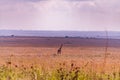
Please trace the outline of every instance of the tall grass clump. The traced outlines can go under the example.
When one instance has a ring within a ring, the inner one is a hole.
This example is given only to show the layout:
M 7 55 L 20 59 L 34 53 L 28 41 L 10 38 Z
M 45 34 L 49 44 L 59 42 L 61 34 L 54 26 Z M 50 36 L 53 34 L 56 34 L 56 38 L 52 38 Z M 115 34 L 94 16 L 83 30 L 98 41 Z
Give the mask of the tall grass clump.
M 26 68 L 23 64 L 22 66 L 23 67 L 21 67 L 17 65 L 14 66 L 16 67 L 11 67 L 11 70 L 8 66 L 4 65 L 0 67 L 0 80 L 120 80 L 120 73 L 119 71 L 117 72 L 114 71 L 110 73 L 105 73 L 97 72 L 93 68 L 89 68 L 89 69 L 87 72 L 85 69 L 85 67 L 79 66 L 77 66 L 73 63 L 71 63 L 71 65 L 67 67 L 66 66 L 65 68 L 66 64 L 63 65 L 62 63 L 62 66 L 59 66 L 49 71 L 48 69 L 48 71 L 44 70 L 45 69 L 39 66 L 32 66 L 34 65 L 27 67 Z M 86 68 L 87 70 L 87 66 Z

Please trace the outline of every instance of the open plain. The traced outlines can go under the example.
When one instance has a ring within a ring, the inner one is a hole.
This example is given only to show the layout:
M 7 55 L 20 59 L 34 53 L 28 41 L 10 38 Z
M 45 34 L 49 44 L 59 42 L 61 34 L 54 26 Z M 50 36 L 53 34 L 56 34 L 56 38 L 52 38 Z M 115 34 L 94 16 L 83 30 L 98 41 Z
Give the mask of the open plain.
M 104 71 L 105 73 L 118 72 L 120 71 L 120 43 L 119 39 L 104 39 L 86 38 L 68 37 L 67 38 L 63 37 L 0 37 L 0 66 L 9 66 L 13 68 L 22 68 L 20 67 L 29 68 L 27 69 L 31 68 L 31 66 L 37 66 L 44 68 L 43 70 L 47 71 L 51 71 L 61 66 L 63 66 L 67 68 L 65 69 L 70 69 L 73 65 L 81 68 L 85 70 L 85 71 L 92 70 L 96 72 L 100 73 Z M 61 44 L 63 44 L 62 48 L 61 49 L 61 54 L 57 54 L 57 50 L 58 50 Z M 106 43 L 107 40 L 108 46 Z

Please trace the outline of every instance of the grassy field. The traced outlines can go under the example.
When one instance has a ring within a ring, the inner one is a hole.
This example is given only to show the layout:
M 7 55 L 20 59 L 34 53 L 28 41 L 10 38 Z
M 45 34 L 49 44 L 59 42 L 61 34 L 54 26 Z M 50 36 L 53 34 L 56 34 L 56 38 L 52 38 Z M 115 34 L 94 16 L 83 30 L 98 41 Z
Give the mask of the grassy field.
M 92 39 L 90 42 L 87 42 L 87 40 L 80 40 L 80 41 L 78 39 L 75 41 L 78 41 L 78 44 L 77 45 L 74 41 L 73 44 L 65 44 L 62 49 L 62 53 L 63 54 L 59 55 L 56 54 L 59 47 L 59 39 L 54 40 L 52 41 L 51 37 L 50 39 L 42 38 L 42 40 L 42 41 L 47 40 L 46 44 L 39 43 L 39 46 L 36 42 L 37 47 L 36 45 L 35 47 L 34 40 L 37 41 L 41 40 L 41 39 L 33 39 L 33 41 L 34 42 L 28 41 L 32 39 L 30 38 L 28 39 L 20 38 L 15 39 L 9 38 L 10 39 L 2 38 L 0 40 L 1 47 L 0 45 L 0 80 L 120 80 L 120 47 L 118 46 L 112 46 L 108 47 L 108 51 L 106 53 L 105 50 L 105 46 L 103 46 L 104 42 L 100 42 L 101 44 L 101 46 L 97 44 L 99 44 L 99 40 L 97 41 Z M 75 40 L 73 39 L 62 39 L 62 42 L 66 42 L 72 43 L 72 40 Z M 82 41 L 86 41 L 87 43 L 87 45 L 81 43 L 84 43 Z M 21 40 L 24 40 L 25 45 L 22 43 Z M 93 46 L 91 43 L 91 42 L 95 42 Z M 53 46 L 50 44 L 54 44 Z M 21 42 L 22 44 L 22 46 L 21 47 Z M 110 44 L 111 45 L 114 43 Z

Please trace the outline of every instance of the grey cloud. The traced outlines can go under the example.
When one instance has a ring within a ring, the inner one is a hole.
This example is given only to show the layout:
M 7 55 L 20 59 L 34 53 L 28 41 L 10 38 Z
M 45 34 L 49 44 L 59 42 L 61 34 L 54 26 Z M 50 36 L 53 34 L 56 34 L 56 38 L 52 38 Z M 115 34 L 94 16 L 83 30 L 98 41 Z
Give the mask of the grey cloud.
M 98 25 L 102 26 L 106 26 L 107 24 L 111 24 L 111 26 L 116 25 L 120 25 L 119 23 L 120 19 L 120 14 L 118 14 L 118 12 L 120 13 L 120 1 L 118 0 L 84 0 L 65 0 L 63 1 L 67 1 L 67 5 L 61 2 L 59 5 L 58 3 L 52 4 L 46 4 L 46 2 L 44 4 L 44 1 L 49 1 L 51 0 L 0 0 L 0 3 L 2 3 L 0 9 L 0 27 L 1 25 L 12 26 L 16 26 L 12 28 L 15 28 L 17 26 L 32 26 L 31 29 L 34 26 L 39 25 L 43 25 L 40 23 L 42 18 L 41 17 L 42 14 L 40 13 L 43 13 L 43 18 L 46 17 L 44 16 L 49 14 L 44 10 L 47 8 L 49 12 L 50 10 L 54 13 L 55 12 L 54 10 L 52 11 L 50 7 L 56 5 L 54 6 L 58 6 L 57 10 L 62 13 L 61 11 L 64 10 L 63 13 L 66 11 L 68 14 L 71 14 L 70 12 L 68 12 L 68 8 L 71 8 L 72 14 L 72 18 L 76 20 L 76 22 L 69 22 L 72 24 L 68 26 L 71 26 L 73 24 L 77 26 L 78 25 L 79 25 L 78 28 L 82 25 L 90 26 L 98 26 Z M 49 27 L 49 26 L 50 25 L 46 26 Z M 25 28 L 23 27 L 22 27 L 20 28 Z M 73 3 L 75 2 L 76 4 Z M 94 4 L 95 2 L 95 6 Z M 41 9 L 42 7 L 42 11 Z M 92 28 L 94 27 L 90 27 Z M 32 3 L 34 4 L 31 4 Z M 45 4 L 47 5 L 44 5 Z
M 93 0 L 65 0 L 68 1 L 95 1 Z
M 46 0 L 0 0 L 0 3 L 3 4 L 8 4 L 21 2 L 35 2 L 44 1 L 48 1 Z

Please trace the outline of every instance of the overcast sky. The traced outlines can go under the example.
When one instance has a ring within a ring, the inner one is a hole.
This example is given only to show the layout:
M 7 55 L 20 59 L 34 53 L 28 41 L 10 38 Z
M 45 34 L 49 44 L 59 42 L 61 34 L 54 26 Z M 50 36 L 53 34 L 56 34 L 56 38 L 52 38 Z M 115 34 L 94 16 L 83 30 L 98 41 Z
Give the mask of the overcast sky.
M 105 30 L 105 29 L 109 30 L 120 31 L 120 0 L 0 0 L 0 29 L 5 29 L 30 30 L 73 30 L 79 30 L 81 31 L 86 30 L 84 31 L 93 30 Z

